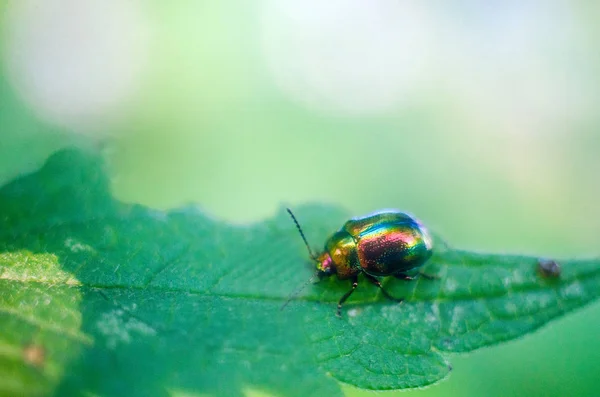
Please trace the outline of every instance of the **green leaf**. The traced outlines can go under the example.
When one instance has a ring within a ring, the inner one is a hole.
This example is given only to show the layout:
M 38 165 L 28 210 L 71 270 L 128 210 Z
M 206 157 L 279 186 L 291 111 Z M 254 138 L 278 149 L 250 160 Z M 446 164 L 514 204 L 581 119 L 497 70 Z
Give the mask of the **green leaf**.
M 342 396 L 338 381 L 369 389 L 383 390 L 425 386 L 444 378 L 451 370 L 442 352 L 464 352 L 525 335 L 558 316 L 591 302 L 600 294 L 600 260 L 564 260 L 559 278 L 543 277 L 537 272 L 538 258 L 474 253 L 448 249 L 441 244 L 423 272 L 437 276 L 432 280 L 422 278 L 411 282 L 387 278 L 384 285 L 393 294 L 407 298 L 401 305 L 385 300 L 377 288 L 363 281 L 347 304 L 342 319 L 335 317 L 335 303 L 350 285 L 332 278 L 307 287 L 283 310 L 279 310 L 290 294 L 310 278 L 312 272 L 302 240 L 283 209 L 273 218 L 249 227 L 234 226 L 215 220 L 192 208 L 163 212 L 114 200 L 102 161 L 94 155 L 70 150 L 55 153 L 40 171 L 13 181 L 0 189 L 0 395 L 39 395 L 158 396 L 191 394 L 239 396 L 252 390 L 287 396 Z M 349 217 L 339 208 L 313 205 L 295 209 L 309 240 L 320 244 Z

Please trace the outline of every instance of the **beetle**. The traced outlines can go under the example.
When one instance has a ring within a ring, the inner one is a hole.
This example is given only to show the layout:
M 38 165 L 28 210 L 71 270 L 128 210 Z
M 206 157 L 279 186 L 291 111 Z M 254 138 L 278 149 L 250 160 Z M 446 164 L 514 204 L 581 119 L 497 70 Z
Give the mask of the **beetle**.
M 308 250 L 311 259 L 316 265 L 315 276 L 319 279 L 335 275 L 341 280 L 351 280 L 352 287 L 339 299 L 336 313 L 340 317 L 342 305 L 358 287 L 358 275 L 363 274 L 366 279 L 378 287 L 386 298 L 398 302 L 404 300 L 392 296 L 384 289 L 378 277 L 391 276 L 410 281 L 416 277 L 410 275 L 413 271 L 424 265 L 433 253 L 433 239 L 423 224 L 408 214 L 394 210 L 385 210 L 349 220 L 337 231 L 326 240 L 323 251 L 317 255 L 313 253 L 299 223 L 291 210 L 286 208 L 295 224 Z M 434 277 L 419 273 L 422 277 L 430 278 Z

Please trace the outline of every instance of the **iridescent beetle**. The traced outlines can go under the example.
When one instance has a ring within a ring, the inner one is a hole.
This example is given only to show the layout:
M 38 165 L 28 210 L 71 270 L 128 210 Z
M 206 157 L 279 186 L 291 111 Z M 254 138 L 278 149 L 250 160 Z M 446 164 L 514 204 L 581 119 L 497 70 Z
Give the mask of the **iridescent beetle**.
M 432 255 L 433 244 L 432 239 L 427 230 L 418 220 L 402 212 L 390 210 L 375 213 L 364 217 L 351 219 L 344 224 L 341 229 L 328 238 L 321 254 L 315 255 L 312 251 L 296 218 L 290 209 L 287 209 L 299 232 L 317 269 L 315 275 L 320 279 L 336 274 L 340 280 L 349 279 L 352 283 L 352 288 L 339 299 L 336 315 L 340 316 L 342 305 L 354 291 L 358 285 L 358 275 L 362 273 L 366 279 L 380 288 L 384 296 L 399 303 L 403 300 L 392 296 L 383 288 L 377 276 L 393 276 L 401 279 L 410 280 L 415 278 L 408 273 L 422 266 Z M 432 276 L 421 275 L 428 278 Z

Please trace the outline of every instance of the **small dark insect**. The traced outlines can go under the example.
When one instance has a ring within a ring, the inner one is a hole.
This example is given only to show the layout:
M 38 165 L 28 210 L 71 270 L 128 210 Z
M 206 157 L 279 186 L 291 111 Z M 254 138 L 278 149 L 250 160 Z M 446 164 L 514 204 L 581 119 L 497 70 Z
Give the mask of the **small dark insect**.
M 404 299 L 391 296 L 385 289 L 377 277 L 390 276 L 406 280 L 414 279 L 408 272 L 420 267 L 431 257 L 433 246 L 432 239 L 427 230 L 418 220 L 404 213 L 393 210 L 384 211 L 349 220 L 340 229 L 327 239 L 322 253 L 315 255 L 311 249 L 297 220 L 291 210 L 287 209 L 295 224 L 308 250 L 310 258 L 315 262 L 316 272 L 314 277 L 321 279 L 335 274 L 341 280 L 350 280 L 352 288 L 339 299 L 336 315 L 341 316 L 341 306 L 357 288 L 359 274 L 363 274 L 366 279 L 378 287 L 386 298 L 398 302 Z M 423 275 L 426 279 L 432 277 Z
M 561 268 L 559 264 L 555 260 L 547 259 L 539 259 L 537 265 L 537 270 L 541 277 L 546 278 L 558 278 L 561 273 Z

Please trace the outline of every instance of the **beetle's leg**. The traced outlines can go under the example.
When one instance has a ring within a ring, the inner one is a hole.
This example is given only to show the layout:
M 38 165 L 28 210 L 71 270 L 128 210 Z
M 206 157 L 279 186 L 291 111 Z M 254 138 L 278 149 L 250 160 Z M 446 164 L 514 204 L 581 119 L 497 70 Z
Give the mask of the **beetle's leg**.
M 394 277 L 402 280 L 411 281 L 416 279 L 420 276 L 418 274 L 414 276 L 411 276 L 404 273 L 397 273 L 393 275 Z
M 398 298 L 394 297 L 387 292 L 383 287 L 381 283 L 378 279 L 373 276 L 366 273 L 364 273 L 365 277 L 371 282 L 378 287 L 379 287 L 385 297 L 393 301 L 397 302 L 401 302 L 405 299 L 401 298 Z
M 420 272 L 413 276 L 408 275 L 404 273 L 400 273 L 394 274 L 394 278 L 395 277 L 402 280 L 411 281 L 416 279 L 420 277 L 424 278 L 428 280 L 432 280 L 439 279 L 439 277 L 435 275 L 431 275 L 424 273 Z
M 440 236 L 434 233 L 431 233 L 431 237 L 433 238 L 434 247 L 439 247 L 440 245 L 442 246 L 444 251 L 449 251 L 451 250 L 451 246 Z
M 352 277 L 351 282 L 352 280 L 352 288 L 341 297 L 338 303 L 337 308 L 337 316 L 341 318 L 341 311 L 342 305 L 354 291 L 357 288 L 358 284 L 358 277 L 357 275 Z

